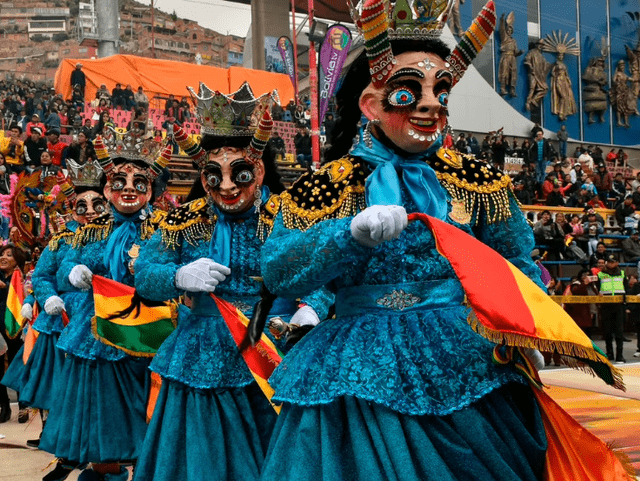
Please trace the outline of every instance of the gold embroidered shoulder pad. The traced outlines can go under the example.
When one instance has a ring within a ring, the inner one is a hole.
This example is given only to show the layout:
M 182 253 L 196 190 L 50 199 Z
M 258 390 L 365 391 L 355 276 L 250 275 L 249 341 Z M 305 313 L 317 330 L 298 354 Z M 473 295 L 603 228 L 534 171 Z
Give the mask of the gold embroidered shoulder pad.
M 49 251 L 57 251 L 61 244 L 65 243 L 69 245 L 73 245 L 73 239 L 76 234 L 65 226 L 62 229 L 51 237 L 48 244 Z
M 81 226 L 77 231 L 73 241 L 73 247 L 79 247 L 94 242 L 106 239 L 111 232 L 113 227 L 113 221 L 110 214 L 108 213 L 94 219 L 91 223 Z
M 260 214 L 258 222 L 257 235 L 263 243 L 271 233 L 275 219 L 280 209 L 281 204 L 280 195 L 272 194 L 266 202 L 264 202 L 260 210 Z
M 436 173 L 439 180 L 451 196 L 452 200 L 464 203 L 465 210 L 471 217 L 471 223 L 475 225 L 482 219 L 481 212 L 484 220 L 489 224 L 510 218 L 512 214 L 509 200 L 512 195 L 511 179 L 508 175 L 501 172 L 490 164 L 484 161 L 476 159 L 474 156 L 447 149 L 442 148 L 429 159 L 429 163 Z
M 362 164 L 353 158 L 347 157 L 325 164 L 322 168 L 311 174 L 304 174 L 286 191 L 280 195 L 282 212 L 284 224 L 288 229 L 298 229 L 303 231 L 324 220 L 342 218 L 354 215 L 366 207 L 365 202 L 365 179 L 368 174 Z
M 190 244 L 194 246 L 200 241 L 210 241 L 215 223 L 215 218 L 211 220 L 207 203 L 205 198 L 200 198 L 183 205 L 170 212 L 160 223 L 159 229 L 161 229 L 163 242 L 169 248 L 175 249 L 178 244 L 181 235 Z
M 167 215 L 167 212 L 162 210 L 157 209 L 152 212 L 144 221 L 141 226 L 141 240 L 146 240 L 150 239 L 155 232 L 160 226 L 160 225 Z

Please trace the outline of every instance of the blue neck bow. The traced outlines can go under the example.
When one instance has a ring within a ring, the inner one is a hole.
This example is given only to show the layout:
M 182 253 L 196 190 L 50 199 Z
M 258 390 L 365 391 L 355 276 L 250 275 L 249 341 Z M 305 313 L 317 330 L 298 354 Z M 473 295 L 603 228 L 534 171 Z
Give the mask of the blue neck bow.
M 228 267 L 230 266 L 232 237 L 231 227 L 230 223 L 238 220 L 251 218 L 256 212 L 256 207 L 252 206 L 248 211 L 240 214 L 233 214 L 222 212 L 216 205 L 211 204 L 212 211 L 216 215 L 217 219 L 211 241 L 209 247 L 209 257 L 218 263 Z M 269 187 L 263 186 L 261 191 L 262 195 L 262 203 L 266 202 L 270 195 Z
M 419 212 L 424 213 L 444 221 L 447 214 L 446 194 L 438 180 L 434 171 L 425 160 L 442 146 L 442 136 L 425 152 L 407 157 L 402 157 L 379 141 L 371 135 L 372 147 L 367 147 L 362 139 L 350 154 L 354 156 L 361 158 L 368 164 L 374 167 L 374 171 L 366 178 L 365 189 L 366 201 L 368 206 L 377 205 L 403 205 L 401 191 L 401 181 Z
M 103 255 L 103 262 L 109 273 L 112 279 L 121 283 L 127 273 L 128 251 L 134 244 L 137 236 L 137 228 L 144 220 L 140 215 L 140 211 L 130 216 L 119 213 L 113 209 L 112 212 L 117 227 L 109 236 Z

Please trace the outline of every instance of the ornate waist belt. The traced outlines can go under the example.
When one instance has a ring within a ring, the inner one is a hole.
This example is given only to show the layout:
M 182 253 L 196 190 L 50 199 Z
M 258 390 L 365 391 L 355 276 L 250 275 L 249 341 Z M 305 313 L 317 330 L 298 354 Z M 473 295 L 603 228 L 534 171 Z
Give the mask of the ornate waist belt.
M 440 280 L 387 285 L 357 286 L 340 289 L 336 295 L 336 315 L 354 315 L 372 311 L 403 312 L 417 311 L 425 309 L 444 308 L 453 307 L 462 303 L 464 299 L 464 292 L 459 281 L 455 279 L 444 279 Z
M 192 299 L 191 312 L 196 315 L 203 316 L 208 316 L 221 315 L 215 302 L 209 294 L 197 294 Z M 273 306 L 268 316 L 281 316 L 292 315 L 297 309 L 298 302 L 282 298 L 277 298 L 274 302 Z M 237 298 L 224 296 L 219 296 L 223 299 L 232 304 L 241 311 L 248 317 L 250 317 L 255 303 L 259 300 L 259 296 L 245 296 L 241 298 Z

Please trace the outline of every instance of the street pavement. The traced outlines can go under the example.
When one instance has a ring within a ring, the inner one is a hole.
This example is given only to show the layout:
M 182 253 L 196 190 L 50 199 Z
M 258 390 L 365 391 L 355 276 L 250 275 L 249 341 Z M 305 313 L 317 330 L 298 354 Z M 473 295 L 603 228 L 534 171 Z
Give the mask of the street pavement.
M 582 372 L 562 367 L 549 366 L 541 372 L 542 381 L 548 388 L 548 393 L 579 422 L 603 440 L 626 453 L 632 465 L 640 476 L 640 439 L 637 434 L 640 430 L 640 357 L 633 358 L 636 347 L 636 337 L 627 334 L 633 341 L 625 344 L 624 355 L 628 362 L 618 365 L 625 373 L 626 393 L 605 385 L 602 381 Z M 55 466 L 54 456 L 39 450 L 26 447 L 26 440 L 37 438 L 41 430 L 41 423 L 38 414 L 33 415 L 29 423 L 19 424 L 17 420 L 18 409 L 15 402 L 12 406 L 12 419 L 0 426 L 0 448 L 0 481 L 38 481 Z M 67 480 L 76 481 L 80 472 L 74 471 Z M 604 343 L 600 340 L 595 340 L 599 347 L 604 348 Z

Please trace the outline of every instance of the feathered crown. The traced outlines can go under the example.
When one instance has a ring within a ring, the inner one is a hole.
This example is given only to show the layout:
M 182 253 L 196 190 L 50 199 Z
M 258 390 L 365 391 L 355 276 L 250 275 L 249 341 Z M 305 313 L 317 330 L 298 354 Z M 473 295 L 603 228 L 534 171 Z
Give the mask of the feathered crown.
M 94 141 L 94 147 L 99 164 L 107 176 L 110 176 L 115 166 L 111 157 L 122 158 L 133 160 L 141 160 L 150 166 L 149 176 L 152 180 L 159 176 L 162 171 L 170 163 L 172 156 L 172 149 L 167 137 L 164 144 L 151 139 L 143 139 L 133 136 L 127 136 L 126 132 L 119 141 L 117 135 L 115 141 L 104 138 L 98 135 Z M 111 148 L 107 148 L 107 144 L 111 144 Z
M 350 0 L 347 0 L 354 20 L 364 38 L 373 84 L 378 88 L 382 87 L 391 74 L 395 60 L 391 47 L 390 40 L 397 39 L 410 39 L 425 40 L 439 37 L 446 23 L 455 0 L 414 0 L 410 6 L 410 0 L 397 0 L 392 10 L 388 0 L 366 0 L 363 5 L 361 15 L 353 6 Z M 484 7 L 446 61 L 454 77 L 454 85 L 460 80 L 468 66 L 482 49 L 495 29 L 496 21 L 495 4 L 490 0 Z
M 256 99 L 250 86 L 246 81 L 236 92 L 229 94 L 224 94 L 218 91 L 213 91 L 200 81 L 198 94 L 190 87 L 187 87 L 196 106 L 196 114 L 201 127 L 201 134 L 220 136 L 253 136 L 264 111 L 270 109 L 274 103 L 280 103 L 277 91 L 264 94 Z

